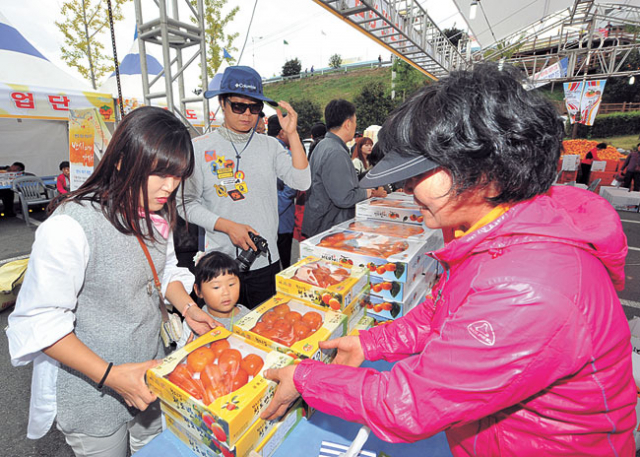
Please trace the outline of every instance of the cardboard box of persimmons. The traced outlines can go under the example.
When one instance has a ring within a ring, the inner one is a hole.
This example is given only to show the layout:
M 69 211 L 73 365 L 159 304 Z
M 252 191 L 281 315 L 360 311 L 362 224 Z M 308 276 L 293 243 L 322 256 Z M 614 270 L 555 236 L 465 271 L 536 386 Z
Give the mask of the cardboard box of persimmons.
M 276 351 L 272 351 L 244 337 L 233 334 L 222 327 L 218 327 L 166 357 L 161 364 L 147 372 L 147 385 L 161 400 L 197 426 L 204 424 L 218 441 L 231 448 L 256 420 L 274 395 L 276 383 L 265 379 L 262 375 L 264 369 L 284 367 L 293 363 L 293 358 Z
M 161 407 L 168 430 L 198 455 L 206 457 L 249 457 L 252 451 L 259 453 L 263 457 L 268 457 L 272 454 L 304 416 L 305 412 L 302 406 L 302 401 L 300 398 L 281 419 L 270 421 L 256 420 L 236 442 L 234 446 L 230 449 L 221 443 L 204 422 L 197 425 L 187 419 L 176 410 L 165 403 L 161 403 Z
M 367 330 L 372 327 L 373 327 L 374 323 L 374 318 L 369 316 L 365 316 L 363 315 L 352 327 L 349 332 L 349 336 L 358 336 L 361 331 Z
M 339 337 L 346 335 L 347 315 L 328 310 L 308 302 L 304 302 L 278 293 L 235 323 L 233 328 L 234 332 L 262 345 L 295 358 L 302 359 L 308 358 L 325 362 L 330 362 L 335 354 L 335 351 L 320 350 L 318 342 Z
M 344 311 L 351 304 L 359 293 L 368 285 L 369 277 L 369 268 L 352 266 L 324 260 L 314 256 L 308 256 L 276 275 L 276 288 L 277 292 L 307 301 L 324 308 L 336 311 Z

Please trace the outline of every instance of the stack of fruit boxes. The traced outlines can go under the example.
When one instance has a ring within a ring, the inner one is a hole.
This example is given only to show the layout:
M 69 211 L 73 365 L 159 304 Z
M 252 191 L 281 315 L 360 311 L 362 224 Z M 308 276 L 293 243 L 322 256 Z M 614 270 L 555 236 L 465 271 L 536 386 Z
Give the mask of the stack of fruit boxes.
M 406 198 L 392 198 L 382 199 L 376 198 L 371 213 L 375 219 L 361 219 L 349 220 L 300 243 L 300 256 L 312 255 L 345 264 L 368 268 L 370 272 L 371 294 L 367 305 L 367 313 L 380 320 L 387 320 L 401 316 L 423 299 L 433 284 L 437 269 L 437 262 L 425 254 L 443 246 L 441 231 L 428 230 L 417 220 L 421 215 L 418 207 Z M 360 203 L 357 210 L 361 216 L 366 213 L 359 209 L 368 207 Z
M 266 348 L 283 353 L 295 359 L 303 359 L 308 358 L 330 363 L 336 352 L 319 349 L 319 342 L 344 336 L 347 331 L 347 315 L 281 294 L 277 294 L 260 305 L 235 323 L 233 328 L 234 332 Z
M 372 274 L 370 282 L 371 286 L 370 299 L 367 303 L 367 313 L 373 316 L 378 320 L 387 320 L 402 316 L 422 301 L 435 282 L 437 274 L 437 261 L 425 255 L 425 267 L 421 277 L 412 282 L 403 282 L 392 280 L 384 280 Z M 367 233 L 375 233 L 383 235 L 389 235 L 423 243 L 433 250 L 439 249 L 443 244 L 441 231 L 428 229 L 423 225 L 407 224 L 399 222 L 392 222 L 375 219 L 353 219 L 340 224 L 336 227 Z M 405 197 L 391 197 L 409 204 L 414 204 Z
M 276 289 L 278 293 L 290 296 L 300 300 L 309 302 L 324 309 L 344 313 L 347 317 L 347 333 L 351 331 L 356 322 L 363 316 L 369 293 L 369 269 L 367 268 L 323 260 L 314 256 L 308 256 L 276 275 Z

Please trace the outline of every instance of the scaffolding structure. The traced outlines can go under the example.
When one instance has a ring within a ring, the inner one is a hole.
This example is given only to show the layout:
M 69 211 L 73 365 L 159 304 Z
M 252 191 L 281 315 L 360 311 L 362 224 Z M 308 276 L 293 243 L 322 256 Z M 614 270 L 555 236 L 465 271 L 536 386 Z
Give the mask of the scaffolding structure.
M 208 79 L 207 73 L 204 11 L 203 0 L 197 0 L 195 9 L 189 0 L 183 0 L 188 8 L 190 22 L 180 21 L 179 15 L 178 0 L 171 0 L 171 9 L 167 6 L 168 0 L 155 0 L 154 3 L 157 8 L 157 14 L 151 14 L 153 18 L 144 22 L 141 0 L 134 0 L 137 27 L 138 31 L 140 60 L 145 104 L 150 105 L 153 99 L 165 98 L 168 109 L 179 117 L 194 130 L 197 131 L 187 116 L 187 104 L 202 103 L 206 132 L 210 127 L 209 102 L 204 96 Z M 201 70 L 202 90 L 199 96 L 185 96 L 184 71 L 199 58 Z M 163 71 L 150 81 L 146 65 L 147 59 L 146 49 L 148 44 L 158 45 L 162 47 Z M 192 56 L 185 63 L 183 50 L 196 47 Z M 163 87 L 158 83 L 163 76 L 165 83 Z M 174 93 L 177 88 L 177 102 Z
M 580 79 L 587 80 L 636 75 L 640 74 L 640 68 L 634 68 L 628 65 L 628 57 L 633 50 L 640 50 L 640 7 L 618 4 L 598 4 L 591 0 L 576 0 L 571 8 L 554 13 L 522 30 L 514 33 L 504 39 L 490 51 L 484 50 L 473 54 L 472 59 L 476 62 L 487 60 L 502 60 L 523 69 L 532 80 L 549 66 L 566 59 L 567 69 L 566 76 L 545 79 L 546 83 Z
M 469 42 L 466 34 L 462 36 L 457 47 L 452 44 L 427 13 L 417 0 L 312 0 L 356 28 L 426 75 L 434 79 L 444 76 L 451 71 L 469 68 L 468 58 L 470 54 Z
M 523 69 L 532 80 L 547 68 L 561 61 L 567 65 L 566 77 L 544 78 L 547 82 L 640 75 L 640 68 L 631 67 L 627 62 L 632 50 L 640 50 L 640 7 L 620 4 L 596 3 L 592 0 L 575 0 L 572 7 L 556 12 L 505 38 L 491 48 L 472 53 L 468 34 L 461 34 L 457 47 L 453 45 L 417 0 L 312 0 L 383 46 L 394 54 L 433 79 L 438 79 L 452 71 L 468 69 L 476 62 L 498 60 L 515 65 Z M 141 0 L 134 0 L 139 40 L 143 87 L 145 104 L 150 104 L 153 99 L 166 98 L 167 107 L 190 125 L 185 106 L 191 103 L 202 103 L 206 131 L 210 129 L 209 102 L 203 95 L 206 90 L 207 72 L 204 12 L 203 0 L 197 0 L 195 8 L 189 0 L 183 0 L 189 13 L 189 23 L 180 20 L 178 13 L 178 0 L 154 0 L 158 12 L 151 20 L 143 21 Z M 185 96 L 183 71 L 199 58 L 202 89 L 200 96 Z M 146 66 L 146 47 L 149 43 L 162 46 L 164 71 L 150 81 Z M 195 53 L 184 63 L 183 50 L 196 47 Z M 165 83 L 163 88 L 158 83 L 163 75 Z

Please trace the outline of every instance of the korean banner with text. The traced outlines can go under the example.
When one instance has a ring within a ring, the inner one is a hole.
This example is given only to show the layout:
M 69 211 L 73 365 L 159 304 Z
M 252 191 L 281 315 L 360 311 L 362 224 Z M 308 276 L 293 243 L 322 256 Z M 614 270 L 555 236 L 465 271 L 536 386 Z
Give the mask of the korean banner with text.
M 111 137 L 110 133 L 97 108 L 88 108 L 84 109 L 69 109 L 69 121 L 70 177 L 70 187 L 72 191 L 78 189 L 87 179 L 92 173 L 97 162 L 101 159 Z
M 587 125 L 593 125 L 602 99 L 602 95 L 604 91 L 606 80 L 595 80 L 591 81 L 564 83 L 565 101 L 566 107 L 570 118 L 571 124 L 577 123 Z
M 98 109 L 100 115 L 105 122 L 114 122 L 113 100 L 111 95 L 91 92 L 60 90 L 33 86 L 0 83 L 0 117 L 9 118 L 67 120 L 69 109 L 90 108 L 94 107 Z

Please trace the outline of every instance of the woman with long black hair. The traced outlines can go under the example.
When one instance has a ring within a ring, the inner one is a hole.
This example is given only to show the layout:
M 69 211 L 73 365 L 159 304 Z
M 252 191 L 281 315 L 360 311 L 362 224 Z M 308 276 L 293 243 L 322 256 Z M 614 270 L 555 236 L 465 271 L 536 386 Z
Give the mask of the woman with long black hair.
M 34 362 L 28 437 L 34 439 L 44 436 L 54 421 L 77 456 L 125 457 L 128 440 L 133 453 L 161 432 L 160 413 L 155 396 L 145 384 L 145 372 L 167 354 L 160 336 L 165 303 L 159 301 L 163 295 L 199 334 L 217 325 L 214 320 L 193 304 L 189 294 L 194 278 L 186 269 L 177 268 L 171 232 L 176 220 L 176 190 L 180 182 L 192 173 L 194 165 L 193 149 L 187 128 L 172 114 L 160 108 L 142 107 L 128 114 L 117 128 L 104 156 L 94 172 L 78 190 L 60 196 L 52 205 L 53 214 L 38 228 L 25 279 L 14 311 L 9 318 L 8 337 L 12 363 L 16 366 Z

